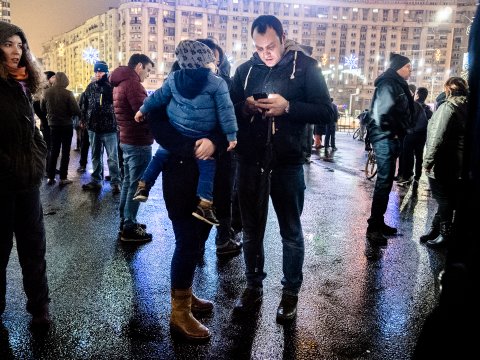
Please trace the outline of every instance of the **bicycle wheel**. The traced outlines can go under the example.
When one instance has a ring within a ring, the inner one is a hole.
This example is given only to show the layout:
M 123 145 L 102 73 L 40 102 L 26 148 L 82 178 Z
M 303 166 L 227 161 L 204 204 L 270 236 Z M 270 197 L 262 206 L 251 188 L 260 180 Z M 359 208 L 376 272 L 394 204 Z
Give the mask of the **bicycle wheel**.
M 353 139 L 357 139 L 359 137 L 360 133 L 360 128 L 358 128 L 354 131 L 353 135 Z
M 377 165 L 375 155 L 373 151 L 374 150 L 370 150 L 368 154 L 367 159 L 365 166 L 365 174 L 367 179 L 370 180 L 374 178 L 377 172 Z

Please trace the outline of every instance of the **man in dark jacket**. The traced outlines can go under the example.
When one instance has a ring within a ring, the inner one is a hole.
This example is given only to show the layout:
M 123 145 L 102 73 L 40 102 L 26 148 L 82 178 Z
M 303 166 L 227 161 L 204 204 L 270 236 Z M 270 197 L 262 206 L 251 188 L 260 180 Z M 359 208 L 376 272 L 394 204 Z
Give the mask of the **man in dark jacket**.
M 369 219 L 366 235 L 371 245 L 378 246 L 387 246 L 387 240 L 384 235 L 394 235 L 398 230 L 385 224 L 384 217 L 387 207 L 390 193 L 393 183 L 396 161 L 399 154 L 400 147 L 407 130 L 412 128 L 413 123 L 412 118 L 414 111 L 414 102 L 406 81 L 410 76 L 412 69 L 410 61 L 407 57 L 397 54 L 391 54 L 389 68 L 375 80 L 375 91 L 371 105 L 372 113 L 368 128 L 369 137 L 376 155 L 377 167 L 377 175 L 371 209 L 371 215 Z
M 283 296 L 277 311 L 277 321 L 281 323 L 292 320 L 296 315 L 298 295 L 303 279 L 304 240 L 300 218 L 303 208 L 305 186 L 303 168 L 306 155 L 308 123 L 324 121 L 329 123 L 334 115 L 327 86 L 316 61 L 303 53 L 301 47 L 294 43 L 286 41 L 281 22 L 274 16 L 262 15 L 253 22 L 251 32 L 256 51 L 250 60 L 241 65 L 234 74 L 231 95 L 236 111 L 239 129 L 237 150 L 239 159 L 238 190 L 244 236 L 244 257 L 246 265 L 247 287 L 235 305 L 234 313 L 242 313 L 254 310 L 261 301 L 263 294 L 263 281 L 265 277 L 263 240 L 268 212 L 269 196 L 271 196 L 278 220 L 283 244 Z
M 416 90 L 414 98 L 415 102 L 414 103 L 415 109 L 413 118 L 415 125 L 412 131 L 405 136 L 403 144 L 403 155 L 404 162 L 401 176 L 397 181 L 397 185 L 406 185 L 412 182 L 412 178 L 417 182 L 420 178 L 422 173 L 423 153 L 426 140 L 427 129 L 428 121 L 431 117 L 433 113 L 429 106 L 424 103 L 428 95 L 428 91 L 425 87 L 421 87 Z
M 124 176 L 119 208 L 120 212 L 120 241 L 141 242 L 152 240 L 152 235 L 145 231 L 145 225 L 139 224 L 136 218 L 140 203 L 132 200 L 140 180 L 152 157 L 152 149 L 153 137 L 146 122 L 137 123 L 134 119 L 134 115 L 139 109 L 147 95 L 146 91 L 141 84 L 149 75 L 154 66 L 152 60 L 144 54 L 133 54 L 130 58 L 127 66 L 120 66 L 111 73 L 110 80 L 113 87 L 113 101 L 116 118 L 120 131 L 120 145 L 123 155 Z
M 42 110 L 46 111 L 49 126 L 51 134 L 51 145 L 49 163 L 49 167 L 47 171 L 49 185 L 55 184 L 55 176 L 57 160 L 62 149 L 60 168 L 60 185 L 63 186 L 73 182 L 67 178 L 73 129 L 72 116 L 80 116 L 80 109 L 76 100 L 72 92 L 66 89 L 69 84 L 69 80 L 66 74 L 62 72 L 56 72 L 54 85 L 45 91 L 42 103 Z
M 101 182 L 103 178 L 103 148 L 105 148 L 107 153 L 108 159 L 109 174 L 111 179 L 112 193 L 119 194 L 121 182 L 118 155 L 118 147 L 117 124 L 115 117 L 113 106 L 113 92 L 112 87 L 108 79 L 108 65 L 103 61 L 98 61 L 94 66 L 95 80 L 88 85 L 84 93 L 80 107 L 82 111 L 81 121 L 85 122 L 88 130 L 92 161 L 93 172 L 91 176 L 92 180 L 81 187 L 85 190 L 100 190 L 102 186 Z

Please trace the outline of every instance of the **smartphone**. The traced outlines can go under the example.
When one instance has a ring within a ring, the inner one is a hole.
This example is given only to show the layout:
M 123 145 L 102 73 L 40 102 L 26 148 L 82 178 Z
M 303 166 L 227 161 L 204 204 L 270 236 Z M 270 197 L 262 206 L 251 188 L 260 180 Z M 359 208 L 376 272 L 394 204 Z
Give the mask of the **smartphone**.
M 263 92 L 264 93 L 257 93 L 253 94 L 254 101 L 255 100 L 261 99 L 264 98 L 268 98 L 268 94 Z

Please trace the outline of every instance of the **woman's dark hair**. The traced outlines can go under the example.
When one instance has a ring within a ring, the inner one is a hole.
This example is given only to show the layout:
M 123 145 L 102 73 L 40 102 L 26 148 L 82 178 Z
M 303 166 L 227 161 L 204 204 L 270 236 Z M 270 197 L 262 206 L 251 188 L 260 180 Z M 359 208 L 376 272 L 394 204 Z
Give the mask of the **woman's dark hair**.
M 284 33 L 283 27 L 279 19 L 274 16 L 270 15 L 261 15 L 255 19 L 252 25 L 251 30 L 251 35 L 253 38 L 253 33 L 256 29 L 259 34 L 265 34 L 268 27 L 274 29 L 280 40 L 281 43 Z
M 216 49 L 217 50 L 219 54 L 219 64 L 221 64 L 223 60 L 224 56 L 224 53 L 222 48 L 218 45 L 216 43 L 213 39 L 207 38 L 204 39 L 197 39 L 196 41 L 203 43 L 205 45 L 207 45 L 214 53 Z
M 25 67 L 28 74 L 28 78 L 26 81 L 27 86 L 31 94 L 33 95 L 42 88 L 43 79 L 44 77 L 37 63 L 33 59 L 25 37 L 23 33 L 18 33 L 13 35 L 18 35 L 21 39 L 23 44 L 22 47 L 22 55 L 19 62 L 19 67 Z M 9 74 L 8 69 L 3 65 L 5 60 L 5 55 L 1 49 L 0 52 L 0 77 L 6 79 Z
M 462 78 L 460 77 L 451 77 L 445 82 L 444 86 L 447 97 L 448 96 L 453 94 L 458 95 L 468 95 L 468 85 L 466 81 Z

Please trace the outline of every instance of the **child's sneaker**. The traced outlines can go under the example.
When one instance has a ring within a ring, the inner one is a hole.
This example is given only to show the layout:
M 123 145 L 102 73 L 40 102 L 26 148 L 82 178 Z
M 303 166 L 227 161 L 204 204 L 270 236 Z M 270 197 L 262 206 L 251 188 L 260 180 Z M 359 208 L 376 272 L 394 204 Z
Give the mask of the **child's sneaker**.
M 217 218 L 213 207 L 211 204 L 206 204 L 201 201 L 194 212 L 192 212 L 192 215 L 197 218 L 211 225 L 218 226 L 219 222 Z
M 149 189 L 144 181 L 140 180 L 138 183 L 138 185 L 135 194 L 134 193 L 133 199 L 134 201 L 145 202 L 148 200 L 149 193 Z

